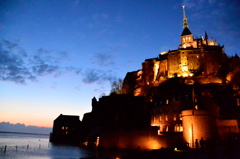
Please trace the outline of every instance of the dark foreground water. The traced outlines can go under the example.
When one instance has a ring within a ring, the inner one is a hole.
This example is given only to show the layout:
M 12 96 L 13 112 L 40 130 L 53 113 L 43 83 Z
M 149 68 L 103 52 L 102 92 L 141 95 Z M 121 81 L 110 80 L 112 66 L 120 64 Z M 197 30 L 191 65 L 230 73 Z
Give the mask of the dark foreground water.
M 186 151 L 166 149 L 150 151 L 131 151 L 127 150 L 123 151 L 117 150 L 112 151 L 110 150 L 91 150 L 83 148 L 71 146 L 52 145 L 49 141 L 49 135 L 26 134 L 12 133 L 4 133 L 0 132 L 0 158 L 7 159 L 155 159 L 164 158 L 187 159 L 240 159 L 240 143 L 236 144 L 230 147 L 225 145 L 219 145 L 212 151 L 207 150 L 203 153 L 200 152 L 193 149 L 186 150 Z M 6 150 L 4 149 L 7 145 Z
M 83 148 L 68 146 L 52 145 L 49 141 L 49 135 L 26 134 L 13 133 L 0 133 L 0 158 L 13 159 L 50 159 L 73 158 L 71 159 L 79 158 L 77 159 L 84 158 L 95 158 L 96 154 L 96 152 L 92 150 L 88 150 Z M 5 146 L 7 146 L 6 148 L 5 150 Z

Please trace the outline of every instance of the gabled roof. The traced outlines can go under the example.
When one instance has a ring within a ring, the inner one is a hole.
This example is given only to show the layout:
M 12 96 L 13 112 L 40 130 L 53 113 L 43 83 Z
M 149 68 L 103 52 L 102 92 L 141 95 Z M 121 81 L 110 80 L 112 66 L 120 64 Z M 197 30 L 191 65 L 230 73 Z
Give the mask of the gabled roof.
M 188 35 L 192 34 L 190 30 L 188 28 L 184 28 L 183 32 L 182 32 L 181 36 Z
M 80 121 L 79 118 L 79 116 L 71 115 L 64 115 L 60 114 L 54 121 L 67 121 L 71 122 L 76 121 Z

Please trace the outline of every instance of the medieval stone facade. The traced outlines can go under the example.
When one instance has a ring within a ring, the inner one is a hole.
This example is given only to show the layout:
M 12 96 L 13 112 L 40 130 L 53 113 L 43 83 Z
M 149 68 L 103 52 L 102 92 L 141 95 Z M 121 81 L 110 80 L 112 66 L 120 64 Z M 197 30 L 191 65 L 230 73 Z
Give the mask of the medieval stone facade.
M 194 36 L 189 29 L 186 16 L 184 10 L 184 14 L 184 28 L 182 33 L 180 37 L 180 44 L 178 49 L 161 52 L 157 58 L 147 59 L 142 63 L 142 69 L 137 72 L 138 75 L 137 80 L 138 86 L 134 85 L 127 87 L 123 87 L 123 91 L 127 94 L 132 94 L 136 96 L 141 95 L 146 95 L 146 89 L 147 85 L 154 86 L 158 85 L 167 79 L 177 77 L 190 77 L 197 76 L 202 78 L 201 83 L 223 83 L 224 81 L 219 76 L 223 66 L 226 55 L 224 51 L 224 47 L 219 45 L 214 39 L 209 39 L 206 31 L 204 37 L 194 38 Z M 131 78 L 131 73 L 128 73 L 125 79 Z M 133 93 L 126 90 L 131 88 L 128 87 L 132 87 L 131 90 L 134 89 Z M 136 72 L 132 72 L 132 74 L 136 73 Z

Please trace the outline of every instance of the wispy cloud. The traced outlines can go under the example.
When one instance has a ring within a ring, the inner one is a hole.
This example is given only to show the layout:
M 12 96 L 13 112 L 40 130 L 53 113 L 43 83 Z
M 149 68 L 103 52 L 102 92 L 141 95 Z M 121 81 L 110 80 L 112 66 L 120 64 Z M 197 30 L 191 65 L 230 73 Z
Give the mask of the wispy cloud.
M 0 43 L 0 81 L 9 81 L 14 82 L 20 84 L 26 84 L 31 81 L 37 82 L 39 77 L 44 76 L 50 76 L 59 77 L 63 74 L 68 73 L 73 73 L 81 77 L 83 83 L 88 84 L 92 84 L 94 83 L 102 85 L 105 82 L 110 82 L 116 79 L 112 71 L 106 71 L 98 69 L 86 68 L 81 68 L 70 65 L 66 66 L 62 64 L 64 60 L 69 59 L 67 52 L 61 51 L 48 50 L 41 48 L 35 51 L 33 55 L 29 56 L 24 49 L 20 47 L 18 43 L 14 43 L 7 40 L 2 40 Z M 106 54 L 97 54 L 92 58 L 98 65 L 105 66 L 113 65 L 114 63 L 111 56 Z M 55 83 L 54 87 L 55 89 L 56 85 Z
M 30 71 L 27 66 L 26 68 L 25 60 L 27 57 L 27 55 L 24 49 L 20 48 L 16 43 L 11 43 L 10 41 L 4 40 L 0 43 L 0 80 L 5 81 L 10 81 L 23 84 L 26 84 L 26 80 L 30 80 L 34 81 L 36 80 L 36 76 L 30 72 Z
M 56 65 L 47 64 L 40 56 L 34 56 L 33 61 L 32 69 L 31 67 L 33 73 L 38 76 L 42 76 L 51 74 L 55 72 L 58 72 L 59 71 L 59 67 Z
M 7 40 L 2 40 L 0 43 L 0 80 L 3 81 L 9 81 L 21 84 L 27 84 L 27 80 L 33 81 L 37 81 L 37 77 L 42 76 L 44 76 L 52 74 L 60 74 L 61 71 L 68 70 L 64 68 L 60 68 L 59 64 L 62 60 L 66 59 L 67 53 L 65 52 L 60 51 L 60 52 L 49 51 L 42 49 L 43 48 L 37 50 L 35 54 L 32 56 L 28 56 L 27 52 L 21 47 L 17 43 L 11 42 Z M 56 54 L 57 56 L 54 55 Z
M 117 78 L 112 74 L 112 71 L 106 71 L 94 69 L 86 69 L 82 74 L 82 79 L 83 83 L 88 84 L 92 84 L 94 83 L 101 84 L 105 82 L 111 82 Z
M 99 54 L 95 54 L 91 59 L 91 63 L 98 64 L 100 66 L 107 66 L 114 65 L 115 63 L 113 57 L 108 54 L 98 53 Z

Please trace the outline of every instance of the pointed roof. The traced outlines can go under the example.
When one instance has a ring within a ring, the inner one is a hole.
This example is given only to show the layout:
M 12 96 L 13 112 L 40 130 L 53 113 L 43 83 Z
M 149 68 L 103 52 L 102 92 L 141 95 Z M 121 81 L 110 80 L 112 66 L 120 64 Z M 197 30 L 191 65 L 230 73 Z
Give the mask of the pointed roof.
M 184 28 L 183 32 L 182 32 L 181 36 L 188 35 L 192 34 L 190 30 L 188 29 L 190 28 Z
M 205 39 L 208 39 L 208 36 L 206 30 L 205 33 Z

